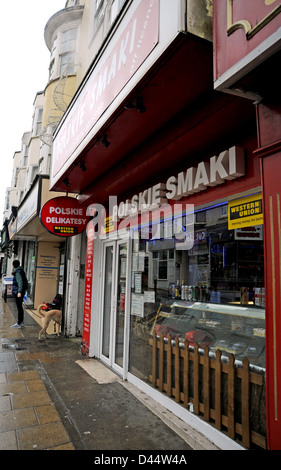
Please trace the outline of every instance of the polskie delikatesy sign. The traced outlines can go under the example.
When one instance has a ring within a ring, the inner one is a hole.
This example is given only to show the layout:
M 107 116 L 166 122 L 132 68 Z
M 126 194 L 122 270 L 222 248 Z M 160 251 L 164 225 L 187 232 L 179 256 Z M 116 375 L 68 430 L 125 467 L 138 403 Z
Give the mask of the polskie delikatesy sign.
M 77 199 L 67 196 L 60 196 L 47 201 L 41 209 L 40 214 L 40 219 L 44 227 L 52 234 L 64 237 L 74 236 L 83 232 L 86 228 L 90 219 L 86 212 L 87 212 L 87 207 L 81 207 Z

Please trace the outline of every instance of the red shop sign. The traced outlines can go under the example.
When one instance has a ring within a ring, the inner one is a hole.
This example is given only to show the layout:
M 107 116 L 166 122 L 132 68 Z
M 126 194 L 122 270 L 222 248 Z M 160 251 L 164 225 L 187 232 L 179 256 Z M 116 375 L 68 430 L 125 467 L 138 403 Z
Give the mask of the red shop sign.
M 49 232 L 55 235 L 66 237 L 74 236 L 84 231 L 89 223 L 89 217 L 86 213 L 87 209 L 86 207 L 81 207 L 78 200 L 67 196 L 60 196 L 47 201 L 41 209 L 40 214 L 40 218 L 43 225 Z

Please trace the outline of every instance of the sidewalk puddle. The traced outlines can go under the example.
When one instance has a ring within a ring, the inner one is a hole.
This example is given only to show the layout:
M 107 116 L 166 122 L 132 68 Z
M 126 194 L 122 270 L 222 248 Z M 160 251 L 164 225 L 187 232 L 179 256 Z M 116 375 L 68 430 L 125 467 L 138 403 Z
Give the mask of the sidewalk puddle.
M 27 350 L 27 346 L 24 339 L 14 340 L 12 341 L 5 338 L 2 338 L 2 349 L 15 350 L 17 351 L 22 350 Z

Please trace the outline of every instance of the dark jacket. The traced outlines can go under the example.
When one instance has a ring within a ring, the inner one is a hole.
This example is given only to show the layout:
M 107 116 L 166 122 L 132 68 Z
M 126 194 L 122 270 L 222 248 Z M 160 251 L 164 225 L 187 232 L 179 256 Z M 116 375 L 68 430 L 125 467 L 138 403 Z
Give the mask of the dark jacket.
M 25 293 L 27 287 L 26 285 L 25 278 L 25 274 L 22 267 L 20 266 L 15 270 L 14 275 L 12 289 L 12 293 L 13 295 L 17 295 L 19 293 Z

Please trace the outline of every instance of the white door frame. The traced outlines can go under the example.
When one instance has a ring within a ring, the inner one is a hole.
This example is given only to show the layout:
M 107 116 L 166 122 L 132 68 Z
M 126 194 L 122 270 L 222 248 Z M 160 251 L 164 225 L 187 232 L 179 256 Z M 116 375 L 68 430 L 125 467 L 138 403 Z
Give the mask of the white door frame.
M 100 337 L 99 356 L 102 361 L 117 372 L 124 380 L 127 378 L 128 368 L 129 342 L 130 311 L 131 271 L 131 246 L 129 234 L 125 238 L 102 241 L 101 269 L 100 271 L 101 275 L 100 280 L 101 284 L 100 311 Z M 118 261 L 120 245 L 126 243 L 127 245 L 126 276 L 125 299 L 125 310 L 123 346 L 123 368 L 115 362 L 116 321 L 117 313 L 117 294 L 119 275 L 118 268 L 119 264 Z M 104 308 L 105 271 L 106 263 L 106 252 L 108 247 L 112 247 L 113 251 L 112 270 L 111 303 L 109 337 L 109 357 L 104 356 L 102 353 L 103 342 Z
M 101 269 L 101 278 L 100 276 L 101 285 L 100 294 L 101 292 L 100 303 L 100 310 L 101 314 L 100 321 L 100 338 L 99 353 L 101 360 L 111 367 L 112 359 L 112 344 L 111 337 L 113 329 L 113 317 L 115 314 L 115 302 L 111 303 L 110 311 L 109 334 L 109 358 L 102 353 L 103 349 L 103 337 L 104 315 L 104 305 L 105 283 L 105 274 L 106 258 L 107 248 L 111 247 L 113 251 L 112 264 L 112 273 L 111 294 L 111 298 L 115 298 L 114 291 L 114 287 L 115 283 L 114 278 L 114 274 L 116 270 L 115 266 L 116 254 L 116 241 L 107 241 L 102 243 Z

